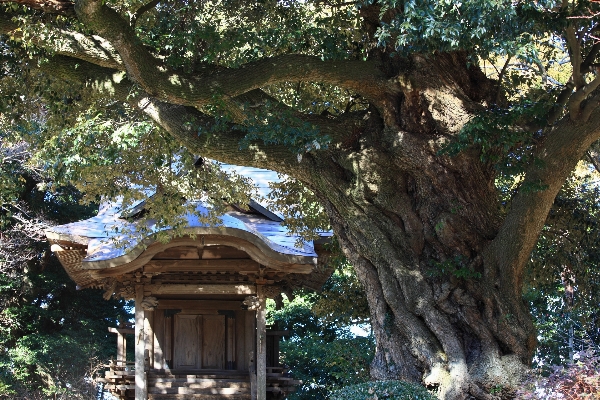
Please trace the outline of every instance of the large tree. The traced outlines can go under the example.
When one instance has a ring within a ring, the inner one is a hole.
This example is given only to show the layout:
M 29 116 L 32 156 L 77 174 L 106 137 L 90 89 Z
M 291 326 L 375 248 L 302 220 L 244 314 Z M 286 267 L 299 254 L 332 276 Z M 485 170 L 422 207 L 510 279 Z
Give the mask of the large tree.
M 431 0 L 411 1 L 206 1 L 68 0 L 1 0 L 7 6 L 0 16 L 3 64 L 3 122 L 16 125 L 33 120 L 43 125 L 35 139 L 65 177 L 78 180 L 89 196 L 109 195 L 153 179 L 164 203 L 155 204 L 160 216 L 171 215 L 165 201 L 189 196 L 194 184 L 182 185 L 182 177 L 201 179 L 200 172 L 181 174 L 191 154 L 235 164 L 268 168 L 289 175 L 294 186 L 309 189 L 325 212 L 338 239 L 366 291 L 378 350 L 370 374 L 379 379 L 400 378 L 438 388 L 442 399 L 490 399 L 502 387 L 506 397 L 530 362 L 536 346 L 536 333 L 522 295 L 525 268 L 559 189 L 600 134 L 597 20 L 598 4 L 594 1 Z M 208 179 L 195 185 L 203 189 L 218 181 Z

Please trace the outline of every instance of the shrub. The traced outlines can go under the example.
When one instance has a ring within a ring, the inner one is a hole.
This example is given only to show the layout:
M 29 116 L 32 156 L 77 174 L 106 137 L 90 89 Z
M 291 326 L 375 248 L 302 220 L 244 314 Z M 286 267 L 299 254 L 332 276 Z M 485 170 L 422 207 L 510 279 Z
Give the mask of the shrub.
M 595 399 L 600 391 L 600 358 L 591 351 L 585 352 L 576 353 L 574 360 L 565 366 L 554 366 L 550 367 L 551 374 L 547 377 L 538 376 L 532 376 L 526 384 L 524 388 L 517 393 L 518 398 L 526 400 L 549 400 L 562 399 L 566 400 L 577 399 Z
M 436 400 L 436 397 L 428 392 L 423 386 L 416 384 L 400 381 L 374 381 L 345 387 L 332 393 L 330 399 L 333 400 L 379 400 L 383 399 L 390 400 Z

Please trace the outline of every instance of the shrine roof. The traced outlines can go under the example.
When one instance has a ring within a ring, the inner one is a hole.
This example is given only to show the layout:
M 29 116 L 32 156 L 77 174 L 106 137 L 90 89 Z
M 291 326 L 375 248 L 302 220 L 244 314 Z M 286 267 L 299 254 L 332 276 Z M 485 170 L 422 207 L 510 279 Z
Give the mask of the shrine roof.
M 170 230 L 170 227 L 158 227 L 150 221 L 144 227 L 143 234 L 139 234 L 140 230 L 139 222 L 123 216 L 125 212 L 118 202 L 102 204 L 97 215 L 85 220 L 53 227 L 46 231 L 47 237 L 54 243 L 70 243 L 83 246 L 88 250 L 81 262 L 81 269 L 98 269 L 117 266 L 130 262 L 141 254 L 147 245 L 155 241 L 157 232 Z M 235 211 L 229 211 L 219 217 L 219 223 L 211 226 L 200 222 L 195 214 L 188 213 L 183 217 L 187 222 L 187 226 L 183 230 L 183 234 L 194 235 L 208 234 L 232 236 L 249 241 L 273 258 L 283 262 L 298 264 L 316 264 L 317 255 L 312 242 L 302 241 L 299 236 L 292 234 L 282 223 L 282 216 L 276 211 L 269 210 L 262 200 L 252 200 L 251 207 L 257 212 L 251 214 Z M 266 198 L 270 191 L 269 183 L 282 181 L 276 172 L 255 168 L 230 165 L 222 165 L 222 169 L 228 172 L 233 172 L 251 179 L 261 197 Z M 210 211 L 206 203 L 199 201 L 194 203 L 197 214 L 206 214 Z M 331 232 L 323 232 L 322 237 L 331 236 Z M 297 247 L 297 243 L 302 243 L 302 247 Z

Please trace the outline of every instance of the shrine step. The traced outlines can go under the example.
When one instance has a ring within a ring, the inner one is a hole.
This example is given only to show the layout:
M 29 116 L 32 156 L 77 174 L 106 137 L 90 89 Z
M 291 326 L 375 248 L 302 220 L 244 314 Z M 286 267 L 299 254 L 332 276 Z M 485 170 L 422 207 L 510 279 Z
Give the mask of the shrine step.
M 155 370 L 148 372 L 148 400 L 169 400 L 186 399 L 209 400 L 251 400 L 249 374 L 243 371 L 227 370 Z
M 226 379 L 249 380 L 249 373 L 245 371 L 214 371 L 206 370 L 208 371 L 188 370 L 170 370 L 164 372 L 159 370 L 157 371 L 152 371 L 148 372 L 148 379 L 159 378 L 165 378 L 188 379 L 192 378 L 203 379 Z
M 154 394 L 148 393 L 148 400 L 181 400 L 185 399 L 208 400 L 251 400 L 251 394 L 238 395 L 216 394 L 217 395 L 209 394 Z
M 148 383 L 149 387 L 161 388 L 166 389 L 166 388 L 185 387 L 198 389 L 211 388 L 249 388 L 251 382 L 245 381 L 222 379 L 210 379 L 190 378 L 186 379 L 168 378 L 155 378 L 153 379 L 149 379 Z
M 194 395 L 196 394 L 201 395 L 205 394 L 208 395 L 241 395 L 250 394 L 250 388 L 241 388 L 219 387 L 202 388 L 182 387 L 163 388 L 151 387 L 149 385 L 148 393 L 157 394 L 171 394 Z

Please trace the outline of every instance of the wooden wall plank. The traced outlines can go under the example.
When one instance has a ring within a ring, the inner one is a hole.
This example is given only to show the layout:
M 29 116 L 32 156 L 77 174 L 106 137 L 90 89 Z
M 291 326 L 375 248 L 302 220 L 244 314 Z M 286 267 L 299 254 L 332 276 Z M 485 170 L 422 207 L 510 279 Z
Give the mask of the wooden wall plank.
M 174 368 L 187 368 L 191 369 L 200 368 L 198 355 L 199 353 L 199 347 L 198 338 L 199 336 L 198 315 L 182 315 L 178 314 L 175 315 L 173 364 L 174 362 Z
M 217 259 L 213 260 L 153 260 L 148 262 L 144 267 L 144 272 L 161 272 L 170 271 L 193 272 L 209 271 L 222 272 L 249 271 L 259 272 L 259 263 L 250 259 Z
M 164 348 L 165 368 L 168 366 L 173 367 L 173 320 L 174 320 L 173 316 L 169 316 L 164 318 Z
M 202 368 L 207 369 L 225 369 L 225 315 L 203 315 L 202 344 Z
M 178 246 L 176 247 L 172 247 L 165 250 L 154 255 L 153 259 L 199 259 L 199 249 L 201 252 L 201 248 L 194 246 Z
M 236 364 L 236 342 L 235 329 L 236 325 L 235 316 L 227 316 L 226 321 L 227 322 L 226 333 L 227 340 L 226 347 L 226 369 L 234 369 Z
M 245 252 L 236 248 L 231 246 L 219 245 L 204 246 L 203 259 L 246 259 L 250 256 Z
M 239 310 L 235 312 L 235 318 L 236 324 L 235 323 L 236 332 L 235 330 L 236 338 L 235 336 L 236 348 L 236 364 L 237 370 L 244 371 L 248 371 L 248 359 L 247 352 L 251 350 L 246 350 L 245 332 L 246 318 L 247 311 Z

